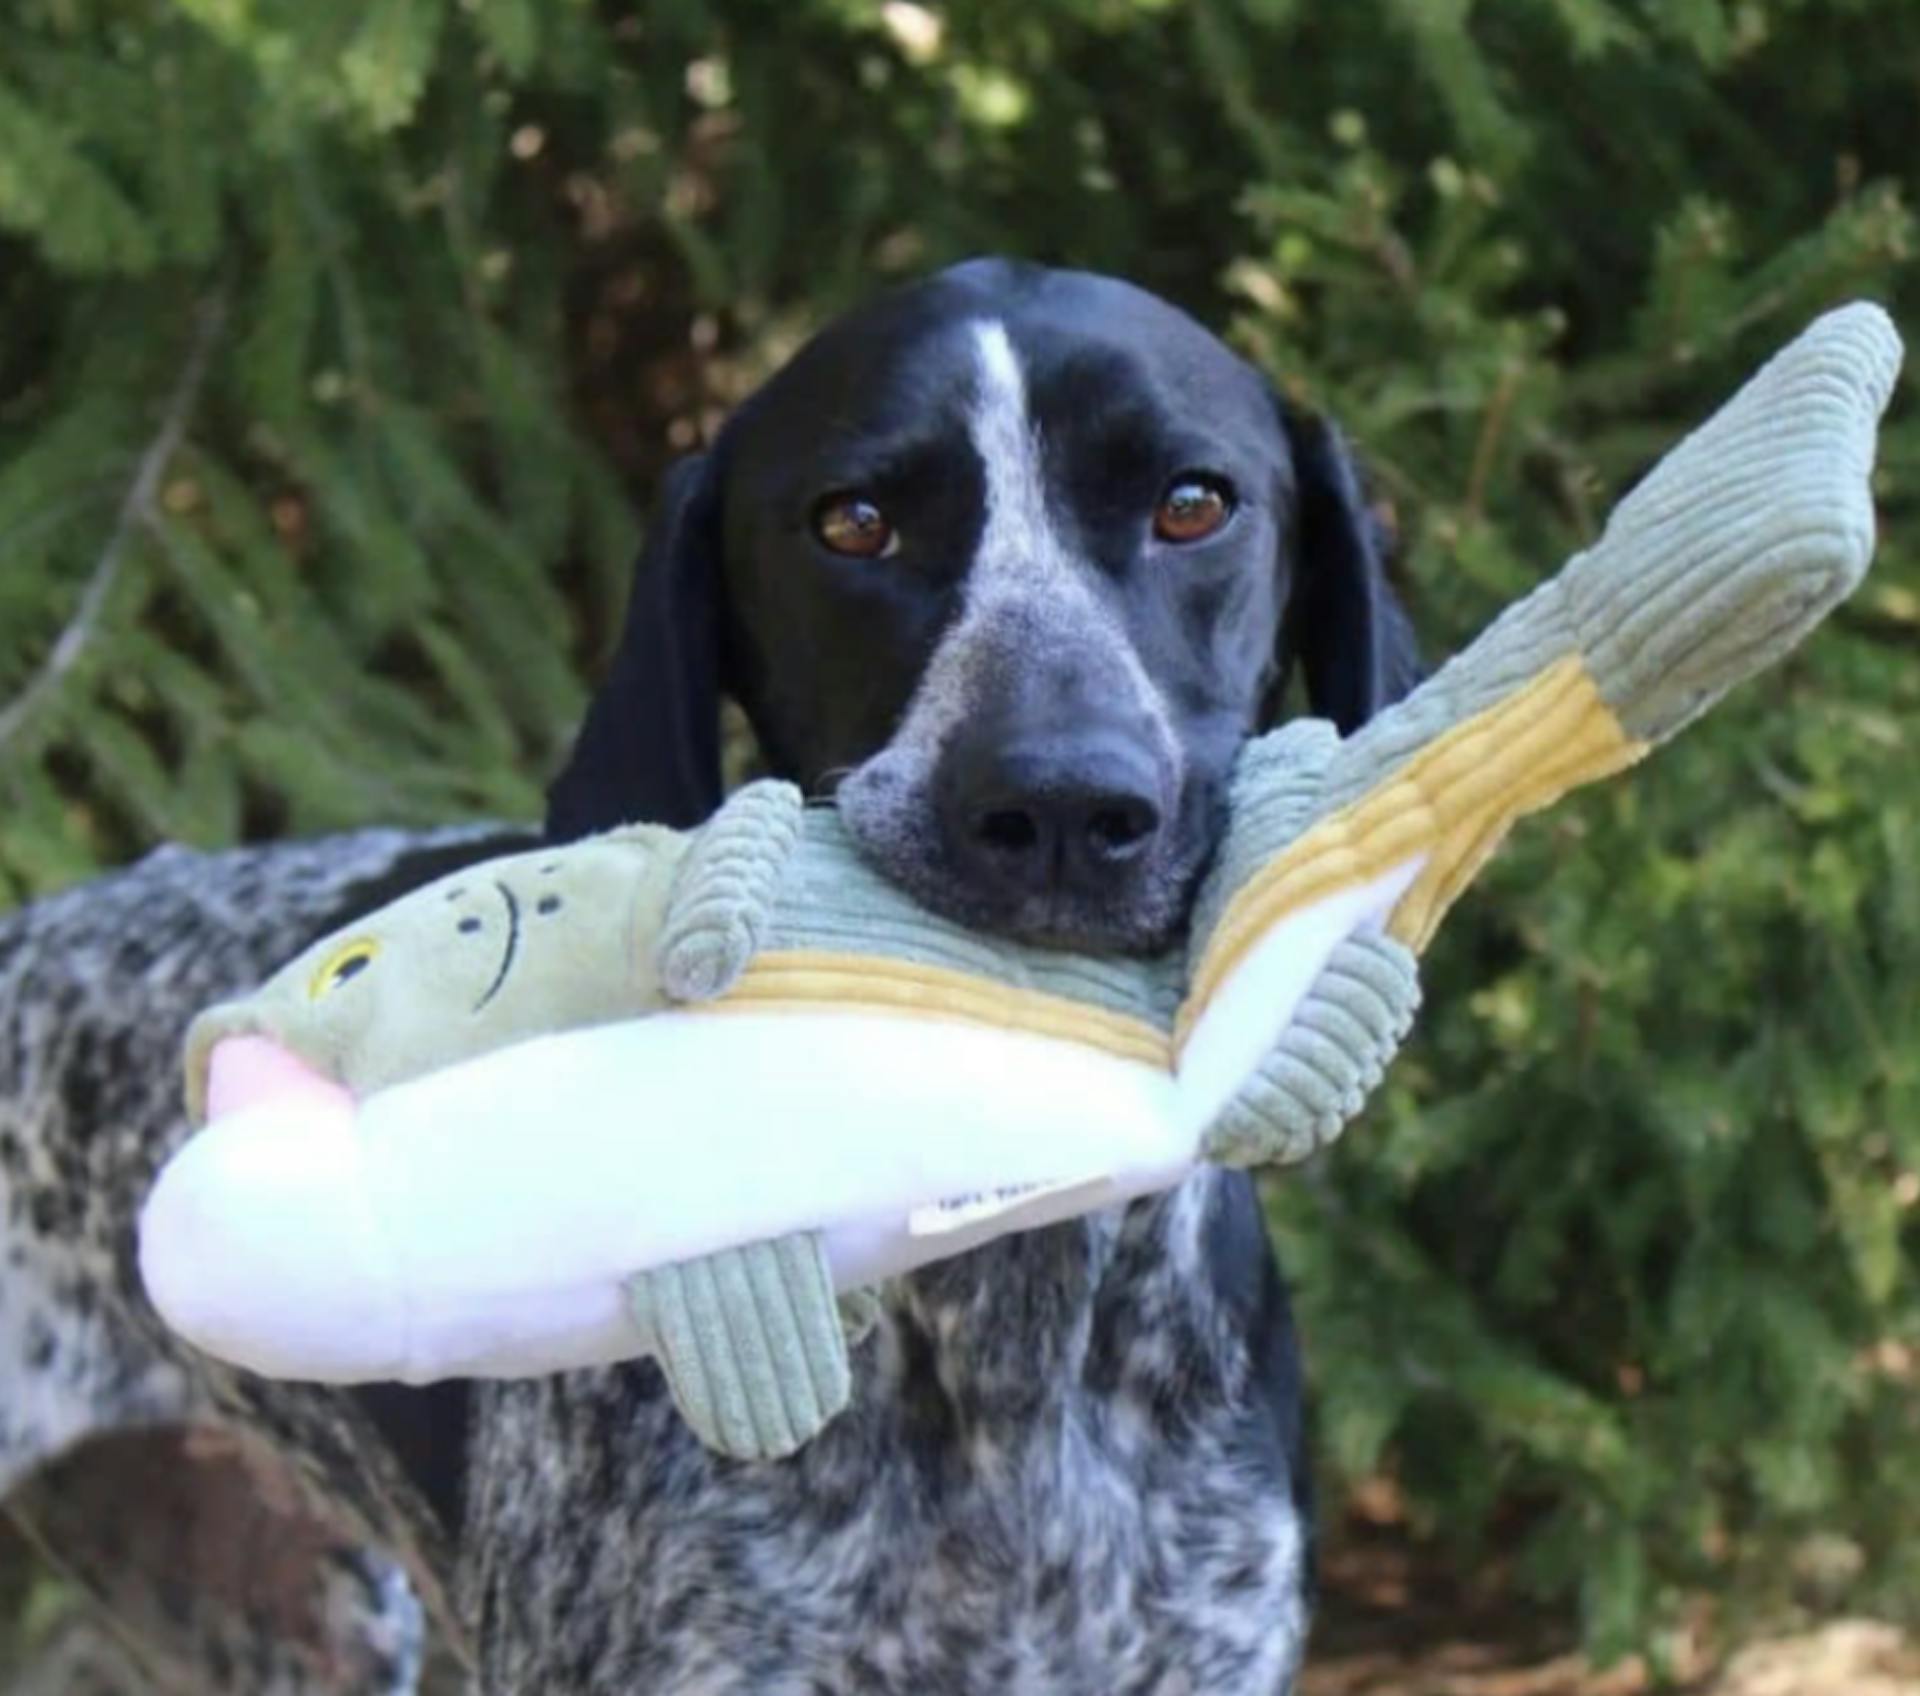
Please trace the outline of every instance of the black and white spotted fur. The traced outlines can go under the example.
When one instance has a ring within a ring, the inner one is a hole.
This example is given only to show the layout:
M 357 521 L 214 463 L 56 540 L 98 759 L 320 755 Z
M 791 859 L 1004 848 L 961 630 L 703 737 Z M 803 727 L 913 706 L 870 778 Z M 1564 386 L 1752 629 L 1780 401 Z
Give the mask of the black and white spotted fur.
M 856 1405 L 792 1462 L 754 1467 L 714 1459 L 688 1437 L 650 1364 L 419 1395 L 268 1384 L 205 1363 L 156 1327 L 133 1278 L 131 1224 L 156 1164 L 180 1138 L 176 1049 L 192 1011 L 259 978 L 323 929 L 505 839 L 375 833 L 205 856 L 174 850 L 0 921 L 0 1485 L 9 1509 L 113 1614 L 158 1688 L 265 1695 L 427 1689 L 583 1696 L 1284 1693 L 1292 1686 L 1310 1610 L 1311 1558 L 1295 1342 L 1250 1183 L 1216 1173 L 1123 1211 L 1005 1241 L 900 1281 L 856 1359 Z M 784 410 L 841 418 L 846 448 L 863 445 L 827 351 L 742 416 L 762 424 L 672 483 L 641 566 L 627 639 L 556 798 L 552 828 L 570 835 L 628 811 L 696 818 L 718 793 L 710 710 L 723 686 L 745 698 L 775 765 L 804 778 L 890 764 L 896 797 L 865 820 L 882 860 L 939 848 L 899 795 L 931 782 L 952 723 L 975 723 L 1005 649 L 983 666 L 965 642 L 1026 597 L 1045 640 L 1022 665 L 1113 644 L 1129 723 L 1162 742 L 1170 835 L 1152 885 L 1182 898 L 1208 842 L 1209 811 L 1173 788 L 1204 789 L 1271 682 L 1284 606 L 1303 664 L 1359 716 L 1409 669 L 1341 609 L 1379 601 L 1385 586 L 1311 580 L 1377 568 L 1343 461 L 1288 449 L 1278 409 L 1268 442 L 1222 448 L 1275 477 L 1218 576 L 1267 574 L 1197 599 L 1268 620 L 1225 705 L 1180 670 L 1233 648 L 1201 623 L 1197 644 L 1138 635 L 1160 589 L 1127 601 L 1122 573 L 1089 576 L 1093 527 L 1060 504 L 1049 459 L 991 463 L 992 400 L 1013 460 L 1072 425 L 1011 409 L 1052 380 L 995 299 L 1042 280 L 1088 313 L 1083 381 L 1118 421 L 1155 403 L 1179 426 L 1181 384 L 1129 393 L 1098 327 L 1110 284 L 972 267 L 876 309 L 860 345 L 930 350 L 889 403 L 893 445 L 972 465 L 973 517 L 950 520 L 950 582 L 852 586 L 855 620 L 811 609 L 813 653 L 865 622 L 869 652 L 858 679 L 787 675 L 791 584 L 756 581 L 753 463 L 779 445 Z M 1053 581 L 1018 579 L 1019 536 L 1047 526 Z M 1339 509 L 1346 527 L 1310 561 L 1314 503 Z M 1198 342 L 1174 349 L 1182 383 L 1207 389 Z M 983 535 L 1001 580 L 963 587 Z M 1136 305 L 1118 340 L 1148 336 L 1161 319 Z

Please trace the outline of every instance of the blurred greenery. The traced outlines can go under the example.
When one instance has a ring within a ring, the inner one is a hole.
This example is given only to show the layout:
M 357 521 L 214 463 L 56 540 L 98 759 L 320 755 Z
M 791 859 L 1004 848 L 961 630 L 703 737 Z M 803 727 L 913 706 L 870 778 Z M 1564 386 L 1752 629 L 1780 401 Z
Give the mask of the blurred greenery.
M 530 812 L 611 635 L 636 522 L 656 472 L 823 318 L 888 279 L 988 249 L 1117 272 L 1186 304 L 1357 438 L 1402 544 L 1406 591 L 1438 651 L 1563 558 L 1646 463 L 1820 306 L 1861 293 L 1912 306 L 1920 12 L 1909 0 L 1057 0 L 924 6 L 908 0 L 663 0 L 634 10 L 570 0 L 14 0 L 0 62 L 0 904 L 72 881 L 166 836 L 204 844 L 362 822 Z M 1424 1029 L 1365 1128 L 1271 1200 L 1310 1340 L 1323 1463 L 1334 1490 L 1390 1473 L 1413 1520 L 1579 1609 L 1596 1648 L 1658 1647 L 1693 1599 L 1914 1612 L 1920 1577 L 1920 805 L 1908 760 L 1920 654 L 1920 428 L 1902 403 L 1884 440 L 1881 559 L 1869 587 L 1810 648 L 1638 775 L 1524 832 L 1437 948 Z

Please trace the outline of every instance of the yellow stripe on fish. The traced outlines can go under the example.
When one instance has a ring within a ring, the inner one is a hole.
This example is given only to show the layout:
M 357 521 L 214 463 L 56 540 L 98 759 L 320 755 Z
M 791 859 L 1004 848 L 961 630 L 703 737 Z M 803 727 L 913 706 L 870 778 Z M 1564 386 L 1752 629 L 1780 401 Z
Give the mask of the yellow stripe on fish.
M 827 1006 L 837 1010 L 936 1017 L 1012 1031 L 1025 1031 L 1069 1041 L 1164 1070 L 1172 1069 L 1171 1036 L 1146 1020 L 1051 993 L 1002 984 L 959 970 L 889 957 L 806 950 L 767 953 L 755 959 L 726 994 L 696 1010 L 816 1012 Z
M 1387 933 L 1418 952 L 1424 950 L 1446 912 L 1520 817 L 1543 808 L 1577 786 L 1611 775 L 1635 763 L 1649 748 L 1626 733 L 1576 653 L 1557 661 L 1508 698 L 1464 721 L 1420 750 L 1382 784 L 1316 824 L 1252 878 L 1232 898 L 1198 968 L 1175 1028 L 1179 1043 L 1256 942 L 1291 913 L 1424 856 L 1425 864 L 1388 919 Z

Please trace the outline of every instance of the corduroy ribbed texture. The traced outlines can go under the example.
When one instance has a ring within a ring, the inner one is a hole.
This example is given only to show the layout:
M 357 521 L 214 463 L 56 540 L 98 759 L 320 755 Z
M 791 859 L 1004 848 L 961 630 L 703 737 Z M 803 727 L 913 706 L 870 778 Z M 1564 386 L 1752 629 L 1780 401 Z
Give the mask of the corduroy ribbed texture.
M 1827 314 L 1769 362 L 1711 419 L 1664 458 L 1615 510 L 1600 541 L 1563 573 L 1571 616 L 1591 673 L 1630 735 L 1650 743 L 1670 737 L 1736 684 L 1782 656 L 1859 583 L 1872 556 L 1876 530 L 1870 488 L 1878 424 L 1901 364 L 1901 339 L 1882 309 L 1862 302 Z
M 1378 932 L 1360 932 L 1339 944 L 1285 1030 L 1251 1076 L 1203 1135 L 1201 1157 L 1226 1166 L 1297 1163 L 1323 1148 L 1362 1107 L 1410 1028 L 1421 999 L 1416 958 L 1406 946 Z
M 767 780 L 744 786 L 695 835 L 680 869 L 658 948 L 660 980 L 667 993 L 682 1001 L 707 1000 L 726 991 L 762 945 L 778 890 L 801 833 L 805 805 L 800 791 L 789 783 Z
M 846 1330 L 818 1233 L 799 1233 L 643 1273 L 628 1285 L 628 1306 L 638 1329 L 662 1366 L 676 1407 L 703 1444 L 740 1460 L 768 1460 L 790 1454 L 824 1427 L 851 1399 L 851 1371 Z
M 1186 969 L 1189 979 L 1197 971 L 1229 902 L 1327 811 L 1325 794 L 1327 768 L 1343 743 L 1330 721 L 1306 719 L 1293 722 L 1248 743 L 1238 758 L 1229 788 L 1226 826 L 1213 864 L 1198 893 L 1192 915 Z

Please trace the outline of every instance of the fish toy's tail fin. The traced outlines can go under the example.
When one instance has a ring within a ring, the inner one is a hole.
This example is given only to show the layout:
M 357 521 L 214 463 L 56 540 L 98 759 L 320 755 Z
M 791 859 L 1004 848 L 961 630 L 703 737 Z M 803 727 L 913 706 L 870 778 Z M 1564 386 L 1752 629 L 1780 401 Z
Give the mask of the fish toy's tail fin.
M 1249 882 L 1284 884 L 1281 904 L 1419 857 L 1425 869 L 1396 912 L 1393 931 L 1418 949 L 1515 819 L 1629 765 L 1797 643 L 1861 581 L 1875 544 L 1870 484 L 1877 430 L 1902 362 L 1902 340 L 1881 308 L 1861 302 L 1826 314 L 1767 363 L 1724 407 L 1658 463 L 1616 508 L 1598 540 L 1500 617 L 1414 693 L 1341 742 L 1327 725 L 1298 722 L 1249 745 L 1235 778 L 1228 836 L 1196 909 L 1192 966 L 1203 983 L 1227 950 L 1219 933 L 1245 928 Z
M 1631 739 L 1648 745 L 1669 738 L 1737 684 L 1783 656 L 1860 583 L 1873 553 L 1876 530 L 1870 488 L 1878 424 L 1902 363 L 1902 342 L 1884 310 L 1859 302 L 1827 314 L 1769 361 L 1716 415 L 1667 455 L 1616 508 L 1600 540 L 1561 574 L 1578 648 L 1596 687 Z
M 1883 309 L 1858 302 L 1826 314 L 1768 361 L 1723 407 L 1659 461 L 1614 509 L 1599 539 L 1502 616 L 1418 690 L 1350 738 L 1329 771 L 1328 808 L 1347 804 L 1440 741 L 1484 723 L 1509 736 L 1515 720 L 1557 710 L 1596 719 L 1623 749 L 1642 751 L 1676 733 L 1739 683 L 1782 656 L 1859 584 L 1876 539 L 1870 485 L 1878 425 L 1902 363 L 1902 341 Z M 1627 761 L 1601 762 L 1572 781 L 1587 781 Z

